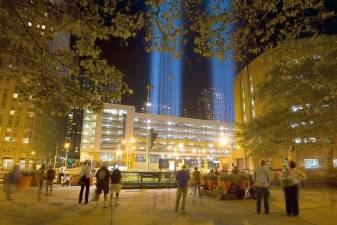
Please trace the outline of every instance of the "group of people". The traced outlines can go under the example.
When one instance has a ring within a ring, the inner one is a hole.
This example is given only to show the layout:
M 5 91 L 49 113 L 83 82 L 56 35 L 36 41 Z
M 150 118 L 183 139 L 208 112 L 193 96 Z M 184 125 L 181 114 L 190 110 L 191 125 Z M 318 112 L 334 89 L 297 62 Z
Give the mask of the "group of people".
M 45 195 L 51 195 L 52 193 L 53 186 L 53 182 L 55 178 L 55 171 L 50 165 L 47 169 L 45 165 L 43 163 L 37 172 L 38 182 L 38 198 L 39 202 L 41 200 L 41 196 L 43 192 L 43 188 L 45 185 Z M 20 169 L 19 165 L 14 165 L 12 169 L 5 175 L 4 180 L 4 190 L 6 194 L 6 199 L 10 201 L 12 200 L 12 195 L 19 181 L 20 177 Z
M 110 192 L 109 204 L 111 207 L 114 196 L 115 198 L 115 206 L 119 205 L 118 204 L 119 194 L 121 190 L 121 177 L 122 179 L 121 173 L 117 167 L 111 173 L 104 163 L 101 168 L 97 171 L 95 175 L 96 181 L 96 189 L 94 193 L 94 197 L 93 199 L 95 202 L 95 207 L 98 207 L 99 203 L 100 196 L 103 191 L 104 197 L 104 203 L 103 208 L 108 207 L 107 201 L 109 192 Z M 79 204 L 83 203 L 82 202 L 84 190 L 85 190 L 85 199 L 84 204 L 88 204 L 89 200 L 91 170 L 91 167 L 87 161 L 82 167 L 80 173 L 80 179 L 79 183 L 81 187 L 79 197 Z
M 281 183 L 285 194 L 285 198 L 286 212 L 288 216 L 299 216 L 299 205 L 298 201 L 299 195 L 299 185 L 301 181 L 306 177 L 301 171 L 296 168 L 296 163 L 290 160 L 289 166 L 285 166 L 285 168 L 281 171 L 280 178 Z M 270 194 L 269 189 L 271 182 L 270 174 L 269 170 L 266 166 L 266 161 L 262 160 L 260 165 L 255 170 L 253 174 L 253 178 L 256 195 L 256 210 L 258 214 L 261 213 L 261 202 L 263 197 L 264 206 L 264 210 L 265 214 L 269 214 L 270 210 L 269 205 Z
M 115 206 L 118 206 L 118 200 L 121 189 L 121 181 L 122 175 L 118 168 L 114 168 L 112 172 L 108 169 L 106 164 L 103 164 L 99 170 L 95 173 L 96 183 L 96 189 L 94 193 L 95 208 L 99 205 L 100 196 L 103 191 L 104 199 L 104 203 L 103 207 L 108 207 L 108 196 L 110 191 L 109 205 L 113 205 L 113 199 L 115 196 Z M 285 166 L 280 175 L 280 179 L 285 195 L 285 205 L 287 216 L 299 216 L 299 205 L 298 201 L 299 193 L 299 184 L 306 176 L 296 168 L 296 163 L 290 160 L 289 166 Z M 259 166 L 255 170 L 252 175 L 252 181 L 254 184 L 254 190 L 256 198 L 256 213 L 261 214 L 262 199 L 263 199 L 264 213 L 269 215 L 270 207 L 269 207 L 271 178 L 269 169 L 266 165 L 266 161 L 262 160 Z M 190 173 L 184 164 L 176 174 L 177 190 L 176 196 L 175 211 L 178 212 L 179 208 L 183 211 L 185 211 L 187 193 L 189 187 Z M 51 195 L 53 188 L 53 182 L 55 178 L 55 171 L 50 165 L 47 169 L 45 165 L 41 165 L 36 175 L 40 176 L 38 187 L 38 199 L 40 202 L 45 183 L 45 195 Z M 92 169 L 88 162 L 85 162 L 81 168 L 79 184 L 80 184 L 79 203 L 80 205 L 82 202 L 84 190 L 84 204 L 88 204 L 89 200 L 90 184 Z M 20 174 L 19 166 L 15 165 L 12 170 L 7 173 L 5 177 L 5 184 L 4 188 L 7 200 L 12 200 L 11 196 L 16 184 L 19 180 Z M 195 166 L 192 176 L 192 186 L 194 189 L 194 194 L 201 196 L 200 188 L 201 184 L 201 174 Z M 69 176 L 64 176 L 64 171 L 60 171 L 59 181 L 63 177 L 68 177 L 68 182 L 70 182 Z
M 299 184 L 305 177 L 304 173 L 296 168 L 296 162 L 290 161 L 288 166 L 285 166 L 280 175 L 280 180 L 284 191 L 285 197 L 285 204 L 286 212 L 288 216 L 299 216 L 299 205 L 298 201 L 299 195 Z M 269 168 L 266 165 L 266 161 L 262 160 L 260 165 L 254 170 L 252 177 L 252 181 L 254 184 L 254 189 L 256 200 L 256 211 L 259 215 L 261 212 L 262 198 L 264 205 L 264 210 L 265 214 L 269 214 L 270 210 L 269 203 L 270 197 L 270 193 L 269 189 L 271 184 L 271 180 Z M 190 177 L 190 173 L 187 169 L 185 165 L 183 165 L 181 170 L 176 173 L 177 188 L 175 210 L 177 213 L 180 208 L 184 213 L 186 205 L 186 200 Z M 199 196 L 201 196 L 200 187 L 200 183 L 201 181 L 200 176 L 200 172 L 196 166 L 192 175 L 192 185 L 195 195 L 198 191 Z

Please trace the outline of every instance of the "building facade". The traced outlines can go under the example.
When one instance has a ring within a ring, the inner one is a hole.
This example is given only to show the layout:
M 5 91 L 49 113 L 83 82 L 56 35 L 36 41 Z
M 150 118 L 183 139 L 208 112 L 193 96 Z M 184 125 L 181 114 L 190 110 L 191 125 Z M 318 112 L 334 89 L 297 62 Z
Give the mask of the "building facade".
M 64 141 L 70 144 L 68 157 L 74 159 L 79 159 L 79 157 L 81 141 L 83 125 L 83 120 L 84 110 L 82 109 L 75 108 L 71 110 L 71 112 L 67 114 L 65 121 L 65 128 L 64 135 L 65 133 Z
M 197 166 L 205 168 L 222 166 L 228 169 L 232 164 L 230 156 L 235 146 L 234 129 L 234 125 L 230 123 L 217 122 L 213 121 L 142 113 L 135 112 L 135 108 L 132 106 L 113 104 L 105 104 L 103 112 L 98 114 L 86 110 L 84 113 L 84 118 L 81 147 L 81 160 L 105 161 L 111 164 L 116 164 L 123 165 L 136 170 L 145 170 L 148 163 L 151 170 L 168 169 L 172 169 L 182 163 L 192 166 Z M 147 154 L 147 149 L 151 141 L 147 139 L 151 129 L 158 135 L 152 147 Z
M 52 116 L 46 112 L 25 101 L 22 101 L 20 95 L 15 88 L 15 82 L 12 80 L 0 78 L 0 149 L 0 168 L 7 169 L 11 168 L 15 164 L 20 164 L 21 167 L 30 167 L 38 161 L 53 161 L 56 148 L 62 142 L 63 128 L 63 122 L 62 118 L 57 118 Z
M 287 62 L 308 56 L 313 57 L 321 54 L 324 48 L 329 48 L 329 45 L 336 44 L 337 40 L 335 36 L 323 36 L 323 35 L 317 38 L 312 38 L 297 40 L 296 43 L 284 43 L 276 48 L 272 49 L 258 57 L 249 64 L 248 67 L 243 68 L 236 78 L 234 83 L 235 115 L 235 122 L 239 124 L 247 123 L 264 114 L 264 103 L 255 98 L 256 90 L 261 82 L 276 63 L 283 61 Z M 326 159 L 325 150 L 318 145 L 300 142 L 298 142 L 293 144 L 295 149 L 293 157 L 297 162 L 298 166 L 307 169 L 322 168 L 326 166 Z M 271 158 L 271 166 L 275 169 L 281 169 L 283 166 L 285 158 L 289 157 L 293 149 L 289 146 L 281 149 L 280 153 Z M 237 150 L 233 155 L 233 160 L 241 163 L 246 162 L 246 165 L 251 169 L 259 162 L 245 157 L 245 151 L 241 146 L 237 146 Z M 334 157 L 334 163 L 337 168 L 337 154 Z
M 198 117 L 201 119 L 211 120 L 218 121 L 225 121 L 225 116 L 226 112 L 225 107 L 225 97 L 224 92 L 214 88 L 211 88 L 207 89 L 203 89 L 198 99 Z

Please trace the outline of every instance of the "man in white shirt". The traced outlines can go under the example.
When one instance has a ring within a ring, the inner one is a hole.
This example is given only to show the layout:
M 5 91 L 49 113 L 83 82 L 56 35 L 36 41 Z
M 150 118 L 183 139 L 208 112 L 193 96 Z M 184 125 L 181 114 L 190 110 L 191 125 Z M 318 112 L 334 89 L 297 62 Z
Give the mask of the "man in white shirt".
M 85 189 L 85 204 L 88 204 L 88 200 L 90 188 L 90 176 L 91 168 L 88 161 L 86 161 L 82 166 L 80 173 L 80 179 L 79 183 L 81 187 L 80 193 L 79 196 L 79 204 L 83 203 L 82 202 L 82 198 L 84 189 Z
M 65 175 L 65 167 L 63 166 L 62 165 L 59 169 L 58 183 L 61 183 L 62 176 L 63 178 Z
M 262 196 L 264 200 L 264 204 L 265 214 L 269 214 L 269 194 L 270 178 L 270 174 L 269 169 L 264 165 L 266 164 L 264 160 L 261 160 L 261 165 L 256 168 L 253 175 L 253 179 L 256 193 L 256 207 L 257 213 L 261 213 L 261 202 Z

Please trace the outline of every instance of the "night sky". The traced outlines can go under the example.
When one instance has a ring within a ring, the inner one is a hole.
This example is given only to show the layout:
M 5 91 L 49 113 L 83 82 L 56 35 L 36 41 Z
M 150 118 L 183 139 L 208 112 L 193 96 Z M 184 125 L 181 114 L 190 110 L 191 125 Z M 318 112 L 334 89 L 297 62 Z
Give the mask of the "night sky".
M 102 48 L 102 57 L 106 58 L 110 63 L 125 73 L 125 81 L 128 85 L 134 91 L 133 95 L 129 95 L 123 96 L 122 104 L 135 105 L 138 112 L 141 111 L 142 106 L 146 100 L 147 91 L 146 88 L 150 78 L 150 54 L 145 52 L 145 44 L 142 34 L 135 39 L 130 39 L 127 46 L 119 40 L 115 40 L 101 43 L 99 44 Z M 197 99 L 203 88 L 207 88 L 210 87 L 210 83 L 209 60 L 198 56 L 193 53 L 192 47 L 187 45 L 184 50 L 184 56 L 182 57 L 183 65 L 183 79 L 182 114 L 183 112 L 183 108 L 187 108 L 187 117 L 197 118 Z

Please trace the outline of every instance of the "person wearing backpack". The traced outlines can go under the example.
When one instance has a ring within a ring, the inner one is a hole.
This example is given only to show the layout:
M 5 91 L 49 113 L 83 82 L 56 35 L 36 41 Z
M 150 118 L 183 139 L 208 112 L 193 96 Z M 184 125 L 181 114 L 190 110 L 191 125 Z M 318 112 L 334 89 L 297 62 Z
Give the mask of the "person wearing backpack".
M 51 195 L 53 183 L 53 181 L 55 178 L 55 170 L 51 167 L 53 166 L 49 166 L 49 167 L 46 173 L 46 190 L 45 195 L 48 195 L 48 192 L 50 196 Z M 49 189 L 49 193 L 48 191 Z
M 102 165 L 102 166 L 97 172 L 95 176 L 96 178 L 96 202 L 95 207 L 97 207 L 99 202 L 100 195 L 102 192 L 103 190 L 104 196 L 104 206 L 102 207 L 106 208 L 107 206 L 107 200 L 109 191 L 109 187 L 110 173 L 105 164 Z
M 112 171 L 111 180 L 111 184 L 110 203 L 109 203 L 111 207 L 112 204 L 113 194 L 116 193 L 115 196 L 115 206 L 118 206 L 118 202 L 119 194 L 121 190 L 121 177 L 122 179 L 121 173 L 118 168 L 115 168 L 113 172 Z

